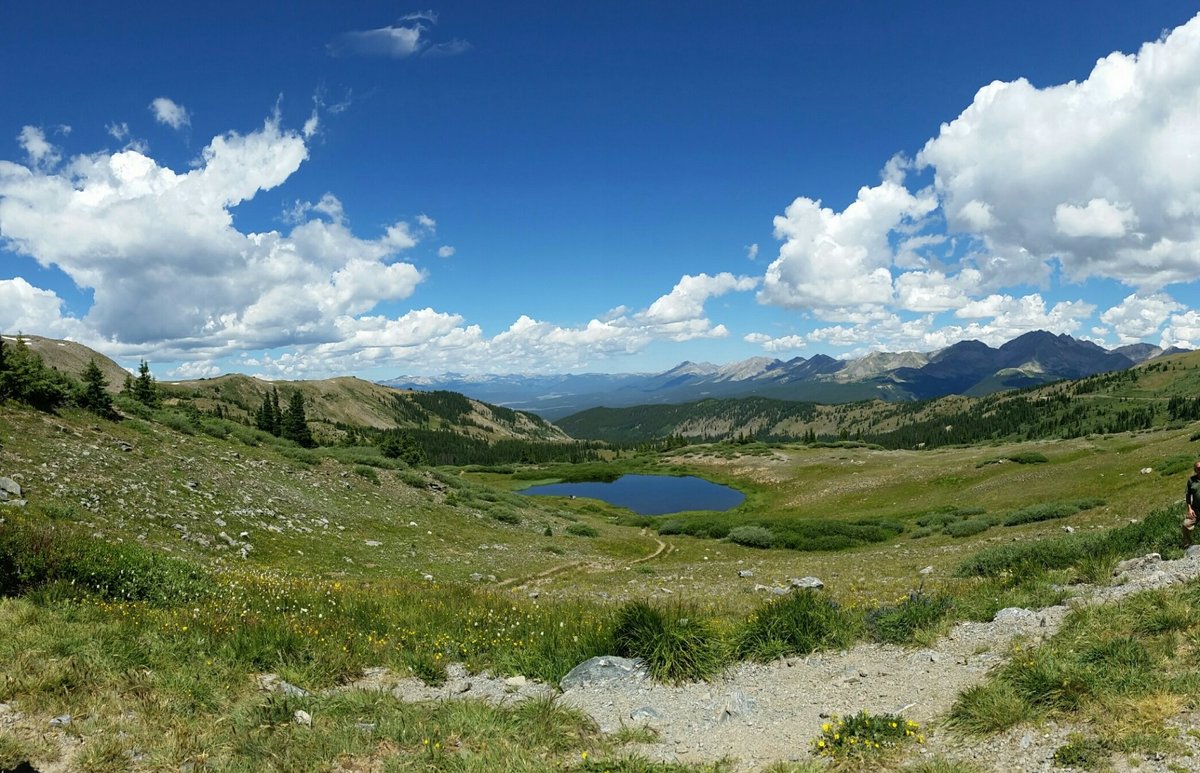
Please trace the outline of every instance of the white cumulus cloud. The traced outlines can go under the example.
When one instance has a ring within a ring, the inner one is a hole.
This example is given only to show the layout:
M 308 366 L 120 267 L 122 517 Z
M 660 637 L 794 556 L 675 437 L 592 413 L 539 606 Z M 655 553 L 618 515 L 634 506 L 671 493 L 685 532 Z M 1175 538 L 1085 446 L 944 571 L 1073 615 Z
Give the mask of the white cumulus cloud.
M 185 108 L 167 97 L 157 97 L 149 105 L 150 111 L 154 114 L 156 121 L 177 130 L 190 126 L 190 115 Z
M 926 194 L 914 195 L 897 182 L 887 180 L 874 187 L 863 187 L 854 202 L 841 212 L 822 207 L 819 201 L 803 197 L 798 198 L 774 221 L 776 238 L 784 240 L 777 259 L 767 269 L 759 296 L 761 302 L 799 309 L 827 310 L 868 306 L 886 306 L 893 302 L 892 267 L 896 258 L 890 238 L 898 229 L 913 224 L 936 208 L 936 199 Z
M 1200 153 L 1195 153 L 1195 138 L 1200 135 L 1200 15 L 1159 40 L 1145 44 L 1136 54 L 1113 53 L 1097 62 L 1085 80 L 1038 89 L 1024 79 L 992 83 L 979 90 L 972 104 L 927 143 L 917 157 L 918 165 L 933 169 L 936 188 L 951 228 L 978 236 L 989 258 L 977 262 L 991 288 L 1045 280 L 1050 260 L 1060 261 L 1067 278 L 1108 277 L 1144 291 L 1200 278 Z
M 1172 314 L 1183 311 L 1185 307 L 1163 292 L 1144 296 L 1132 294 L 1123 299 L 1121 303 L 1106 310 L 1100 315 L 1100 319 L 1112 328 L 1121 344 L 1130 344 L 1152 337 L 1157 333 Z

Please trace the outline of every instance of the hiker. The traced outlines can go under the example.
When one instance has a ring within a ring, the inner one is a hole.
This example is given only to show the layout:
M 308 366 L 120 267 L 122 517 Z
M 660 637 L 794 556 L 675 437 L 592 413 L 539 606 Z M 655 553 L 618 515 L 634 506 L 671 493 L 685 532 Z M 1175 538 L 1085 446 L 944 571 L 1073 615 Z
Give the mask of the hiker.
M 1195 528 L 1197 520 L 1197 509 L 1200 509 L 1200 460 L 1194 465 L 1194 474 L 1188 479 L 1185 498 L 1186 506 L 1186 512 L 1183 523 L 1184 550 L 1192 545 L 1192 533 Z

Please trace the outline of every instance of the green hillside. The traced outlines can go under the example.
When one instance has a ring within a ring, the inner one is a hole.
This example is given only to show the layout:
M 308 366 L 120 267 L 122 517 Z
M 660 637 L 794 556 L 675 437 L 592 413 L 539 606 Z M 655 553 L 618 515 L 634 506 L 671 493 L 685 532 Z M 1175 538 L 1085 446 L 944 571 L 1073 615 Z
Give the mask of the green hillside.
M 8 501 L 0 509 L 0 704 L 0 770 L 28 761 L 40 770 L 402 770 L 711 773 L 728 768 L 703 762 L 654 763 L 636 755 L 656 737 L 642 726 L 605 731 L 549 698 L 509 703 L 535 679 L 553 685 L 575 666 L 600 654 L 645 658 L 655 677 L 667 683 L 717 679 L 745 659 L 782 669 L 787 659 L 872 641 L 893 646 L 871 651 L 907 660 L 961 620 L 990 621 L 1001 608 L 1039 608 L 1063 601 L 1074 582 L 1107 582 L 1118 560 L 1153 551 L 1179 557 L 1179 499 L 1196 447 L 1196 425 L 1181 416 L 1153 428 L 1076 437 L 890 450 L 858 443 L 715 443 L 571 464 L 531 458 L 563 444 L 523 439 L 525 458 L 487 467 L 438 465 L 384 456 L 374 444 L 304 448 L 236 420 L 265 394 L 254 380 L 234 378 L 164 386 L 164 406 L 153 407 L 117 397 L 120 414 L 108 419 L 69 403 L 41 411 L 13 398 L 0 402 L 0 475 Z M 732 513 L 692 512 L 648 519 L 593 500 L 521 496 L 531 482 L 613 476 L 633 472 L 697 475 L 744 490 L 747 501 Z M 1141 403 L 1157 405 L 1154 416 L 1192 412 L 1196 362 L 1188 356 L 1126 376 L 1101 378 L 1008 396 L 1098 410 L 1078 420 L 1095 423 Z M 1085 652 L 1070 678 L 1100 667 L 1147 669 L 1169 645 L 1183 647 L 1200 633 L 1195 616 L 1174 614 L 1143 626 L 1122 623 L 1119 657 L 1087 656 L 1109 645 L 1071 627 L 1064 653 Z M 477 415 L 475 403 L 450 393 L 427 393 L 396 409 L 364 387 L 364 407 L 341 406 L 364 382 L 298 385 L 317 409 L 363 416 L 392 409 L 444 435 Z M 1185 666 L 1144 703 L 1120 703 L 1124 726 L 1089 730 L 1126 754 L 1170 754 L 1161 704 L 1178 710 L 1196 694 L 1194 670 Z M 1125 695 L 1097 683 L 1055 707 L 1054 720 L 1090 729 Z M 775 427 L 796 421 L 837 431 L 879 407 L 863 404 L 774 413 Z M 409 679 L 414 694 L 451 684 L 455 699 L 410 703 L 377 686 Z M 987 418 L 1002 405 L 960 398 L 919 408 Z M 825 590 L 785 592 L 793 577 L 819 576 Z M 967 701 L 960 712 L 990 729 L 1006 727 Z M 779 406 L 764 400 L 727 425 L 757 420 Z M 1194 583 L 1167 598 L 1172 610 L 1193 602 Z M 499 685 L 500 706 L 473 697 L 485 683 Z M 1052 653 L 1029 647 L 1021 663 L 1042 664 Z M 1041 718 L 1035 689 L 1025 721 Z M 1109 671 L 1116 686 L 1128 684 L 1127 671 Z M 712 418 L 679 414 L 699 428 Z M 955 731 L 932 716 L 937 733 Z

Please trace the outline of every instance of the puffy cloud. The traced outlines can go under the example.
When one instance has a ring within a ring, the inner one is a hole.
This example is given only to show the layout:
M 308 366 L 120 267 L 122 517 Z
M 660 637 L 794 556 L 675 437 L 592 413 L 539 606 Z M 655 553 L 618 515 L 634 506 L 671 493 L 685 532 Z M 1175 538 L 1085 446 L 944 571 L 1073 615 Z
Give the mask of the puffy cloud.
M 1137 217 L 1128 206 L 1115 205 L 1104 198 L 1092 198 L 1084 208 L 1067 204 L 1061 204 L 1055 209 L 1054 222 L 1059 232 L 1068 237 L 1094 237 L 1110 239 L 1120 238 L 1128 233 L 1130 227 L 1136 225 Z
M 703 313 L 703 306 L 709 298 L 722 295 L 732 291 L 749 291 L 757 286 L 758 280 L 751 277 L 735 277 L 732 273 L 724 272 L 713 276 L 703 273 L 694 276 L 686 275 L 675 285 L 671 292 L 657 299 L 644 313 L 644 318 L 648 321 L 657 324 L 670 324 L 697 318 Z
M 784 240 L 777 259 L 767 269 L 759 301 L 791 308 L 830 309 L 860 306 L 885 306 L 894 301 L 891 268 L 896 258 L 890 238 L 899 229 L 912 225 L 936 208 L 937 200 L 927 193 L 915 195 L 895 181 L 887 180 L 874 187 L 863 187 L 854 202 L 841 212 L 822 207 L 819 201 L 799 197 L 774 221 L 776 238 Z
M 994 294 L 967 304 L 954 313 L 958 318 L 973 319 L 991 318 L 990 323 L 986 327 L 987 342 L 998 340 L 1002 342 L 1034 330 L 1044 330 L 1056 333 L 1073 333 L 1081 327 L 1082 323 L 1094 313 L 1095 306 L 1082 300 L 1058 302 L 1048 309 L 1044 300 L 1038 293 L 1016 298 L 1010 295 Z
M 757 243 L 753 243 L 745 247 L 747 260 L 753 261 L 756 260 L 759 252 L 759 246 Z
M 971 295 L 978 289 L 981 278 L 980 271 L 973 269 L 964 269 L 954 277 L 948 277 L 940 271 L 909 271 L 898 276 L 895 282 L 897 305 L 904 310 L 921 313 L 938 312 L 958 309 L 969 303 Z
M 165 97 L 157 97 L 149 105 L 150 111 L 154 114 L 156 121 L 177 130 L 190 126 L 190 115 L 184 107 Z
M 1112 327 L 1121 344 L 1130 344 L 1149 338 L 1159 331 L 1172 314 L 1184 310 L 1184 306 L 1163 292 L 1145 296 L 1132 294 L 1123 299 L 1121 303 L 1106 310 L 1100 316 L 1101 320 Z
M 27 125 L 22 128 L 17 138 L 20 145 L 26 154 L 31 166 L 36 169 L 51 168 L 57 165 L 61 160 L 61 154 L 57 147 L 48 141 L 43 130 L 38 127 Z
M 456 250 L 453 246 L 443 245 L 438 248 L 437 253 L 438 257 L 443 258 L 449 258 L 455 255 Z
M 759 345 L 764 351 L 775 354 L 795 351 L 805 348 L 808 342 L 803 336 L 791 335 L 776 338 L 760 333 L 749 333 L 742 339 L 749 343 Z
M 1167 326 L 1164 330 L 1159 345 L 1164 348 L 1177 347 L 1188 349 L 1200 348 L 1200 312 L 1189 310 L 1181 314 L 1171 315 Z
M 80 337 L 88 334 L 85 327 L 79 320 L 63 315 L 63 301 L 54 292 L 34 287 L 21 277 L 10 279 L 0 279 L 0 333 L 26 332 L 55 337 Z
M 83 321 L 100 337 L 130 344 L 154 344 L 159 350 L 230 350 L 332 340 L 338 335 L 337 318 L 368 313 L 378 302 L 407 298 L 424 276 L 413 265 L 396 261 L 399 253 L 417 243 L 406 223 L 395 223 L 376 239 L 358 238 L 347 227 L 340 202 L 330 194 L 298 211 L 301 220 L 309 211 L 324 216 L 298 223 L 290 232 L 243 233 L 234 227 L 230 208 L 284 182 L 308 158 L 304 138 L 270 120 L 256 132 L 218 136 L 202 151 L 198 167 L 179 174 L 135 150 L 75 157 L 57 173 L 0 161 L 0 229 L 7 247 L 62 271 L 80 287 L 93 289 L 93 304 Z
M 992 83 L 979 90 L 972 104 L 928 142 L 917 156 L 917 165 L 933 169 L 936 189 L 950 227 L 979 236 L 986 259 L 976 261 L 985 282 L 994 288 L 1046 280 L 1050 260 L 1058 259 L 1069 279 L 1105 276 L 1146 291 L 1200 277 L 1200 154 L 1194 153 L 1194 138 L 1200 135 L 1200 15 L 1159 40 L 1143 45 L 1137 54 L 1114 53 L 1098 61 L 1086 80 L 1038 89 L 1025 80 Z
M 128 123 L 124 122 L 116 122 L 106 125 L 106 132 L 117 141 L 123 142 L 129 138 L 130 134 Z

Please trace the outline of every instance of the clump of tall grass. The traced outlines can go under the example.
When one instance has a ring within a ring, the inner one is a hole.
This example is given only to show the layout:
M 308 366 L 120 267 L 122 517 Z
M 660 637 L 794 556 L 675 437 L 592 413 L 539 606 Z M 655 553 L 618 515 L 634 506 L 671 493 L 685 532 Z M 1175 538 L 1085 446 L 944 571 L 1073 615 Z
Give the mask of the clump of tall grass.
M 1006 665 L 987 683 L 967 690 L 959 698 L 952 711 L 952 721 L 962 728 L 975 733 L 997 732 L 1017 724 L 1049 716 L 1086 717 L 1115 729 L 1130 726 L 1111 710 L 1116 705 L 1133 705 L 1144 699 L 1171 704 L 1174 699 L 1189 700 L 1200 683 L 1192 667 L 1178 656 L 1180 644 L 1200 635 L 1200 617 L 1192 607 L 1198 593 L 1194 587 L 1138 594 L 1116 605 L 1080 609 L 1072 613 L 1058 634 L 1041 646 L 1016 650 Z
M 1076 534 L 992 547 L 980 551 L 959 565 L 955 574 L 964 577 L 977 576 L 988 577 L 1008 573 L 1040 574 L 1049 569 L 1063 569 L 1077 566 L 1087 560 L 1095 560 L 1101 556 L 1125 558 L 1150 552 L 1179 554 L 1179 514 L 1175 508 L 1163 508 L 1152 513 L 1141 522 L 1098 533 Z
M 694 607 L 680 604 L 658 607 L 643 601 L 634 601 L 624 605 L 617 613 L 613 636 L 618 655 L 642 659 L 652 677 L 660 681 L 676 683 L 709 679 L 721 670 L 727 662 L 727 648 L 713 624 Z
M 895 604 L 880 606 L 868 613 L 866 623 L 872 637 L 881 642 L 900 644 L 910 644 L 935 635 L 942 621 L 953 611 L 953 604 L 950 598 L 917 590 Z
M 1061 518 L 1104 505 L 1106 500 L 1095 498 L 1070 501 L 1045 503 L 1026 506 L 1012 512 L 1008 517 L 1003 520 L 1003 525 L 1010 526 Z
M 63 586 L 62 590 L 93 593 L 106 598 L 163 605 L 182 603 L 211 595 L 216 589 L 209 577 L 187 562 L 159 554 L 137 545 L 118 544 L 95 538 L 73 523 L 63 523 L 52 506 L 47 520 L 17 516 L 6 518 L 0 525 L 0 595 L 14 595 L 52 586 Z
M 751 615 L 737 635 L 735 649 L 738 657 L 764 662 L 791 655 L 804 655 L 821 648 L 843 648 L 849 646 L 862 632 L 862 621 L 860 616 L 844 608 L 818 590 L 798 590 L 764 605 Z

